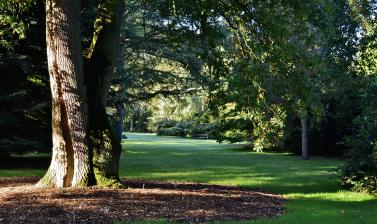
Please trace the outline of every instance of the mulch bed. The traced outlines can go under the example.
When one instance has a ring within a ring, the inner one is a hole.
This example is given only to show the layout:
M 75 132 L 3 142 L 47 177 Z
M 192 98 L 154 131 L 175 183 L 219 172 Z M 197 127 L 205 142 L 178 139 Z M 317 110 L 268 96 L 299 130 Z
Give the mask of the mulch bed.
M 162 182 L 158 181 L 124 180 L 123 184 L 128 187 L 124 189 L 100 189 L 95 187 L 76 189 L 69 188 L 59 189 L 46 188 L 42 189 L 34 188 L 33 184 L 37 182 L 38 178 L 32 177 L 18 178 L 0 178 L 0 223 L 111 223 L 115 221 L 154 220 L 164 219 L 171 222 L 198 223 L 208 222 L 216 220 L 231 221 L 251 220 L 278 216 L 282 214 L 285 201 L 281 196 L 275 195 L 256 189 L 247 189 L 235 187 L 188 183 Z

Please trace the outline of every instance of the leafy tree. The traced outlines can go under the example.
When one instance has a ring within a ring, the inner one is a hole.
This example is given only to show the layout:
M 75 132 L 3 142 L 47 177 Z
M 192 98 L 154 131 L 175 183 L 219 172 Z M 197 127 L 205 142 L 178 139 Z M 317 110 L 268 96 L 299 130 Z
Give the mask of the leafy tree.
M 352 135 L 347 136 L 345 143 L 348 148 L 348 157 L 347 162 L 342 171 L 342 184 L 346 187 L 358 191 L 377 192 L 377 154 L 376 145 L 377 133 L 376 118 L 377 118 L 375 109 L 376 105 L 376 80 L 377 68 L 375 64 L 377 60 L 377 53 L 376 49 L 377 43 L 376 8 L 376 2 L 365 2 L 353 2 L 353 7 L 360 25 L 360 30 L 362 37 L 359 46 L 358 58 L 356 70 L 360 78 L 361 87 L 357 92 L 360 102 L 357 109 L 362 112 L 355 117 L 353 124 L 353 131 Z
M 25 38 L 28 26 L 32 24 L 34 20 L 30 20 L 29 10 L 32 6 L 36 4 L 36 0 L 29 0 L 19 1 L 5 0 L 0 2 L 0 46 L 10 50 L 14 48 L 18 41 Z

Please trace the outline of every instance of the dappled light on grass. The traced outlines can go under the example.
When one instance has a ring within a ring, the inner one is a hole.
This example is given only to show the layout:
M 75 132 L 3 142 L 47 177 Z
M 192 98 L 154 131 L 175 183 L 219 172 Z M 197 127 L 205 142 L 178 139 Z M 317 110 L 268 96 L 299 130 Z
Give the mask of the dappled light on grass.
M 286 193 L 297 193 L 304 192 L 308 193 L 319 192 L 333 192 L 338 191 L 337 178 L 332 172 L 340 165 L 339 161 L 325 159 L 312 161 L 302 161 L 297 157 L 282 153 L 256 153 L 245 149 L 237 150 L 237 146 L 230 146 L 227 144 L 219 144 L 214 141 L 199 141 L 191 139 L 168 137 L 166 142 L 166 138 L 152 135 L 144 135 L 145 140 L 144 142 L 141 134 L 135 136 L 130 133 L 124 145 L 124 153 L 121 159 L 121 175 L 132 178 L 189 181 L 228 185 L 235 185 L 247 187 L 262 187 L 273 192 Z M 150 144 L 143 144 L 146 142 Z

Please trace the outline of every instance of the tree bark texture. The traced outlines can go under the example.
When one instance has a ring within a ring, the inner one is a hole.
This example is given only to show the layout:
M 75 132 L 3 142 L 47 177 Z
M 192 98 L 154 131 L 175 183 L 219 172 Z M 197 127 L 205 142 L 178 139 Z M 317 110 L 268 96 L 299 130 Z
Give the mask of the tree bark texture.
M 90 160 L 88 151 L 86 135 L 87 119 L 87 109 L 85 91 L 83 84 L 83 76 L 81 46 L 80 16 L 80 4 L 67 0 L 46 0 L 46 39 L 47 45 L 48 67 L 50 78 L 50 84 L 52 96 L 52 124 L 53 152 L 51 164 L 45 176 L 37 185 L 42 186 L 46 186 L 61 187 L 86 185 L 89 180 L 90 170 Z
M 105 109 L 107 96 L 111 78 L 114 72 L 115 56 L 115 51 L 119 38 L 119 28 L 124 6 L 123 0 L 113 0 L 101 1 L 98 12 L 90 55 L 85 61 L 84 72 L 81 43 L 80 16 L 80 6 L 79 1 L 61 0 L 46 0 L 46 31 L 48 66 L 50 77 L 52 97 L 52 110 L 53 152 L 51 164 L 47 172 L 37 185 L 43 187 L 73 187 L 94 185 L 103 186 L 120 186 L 119 177 L 119 162 L 121 146 L 108 120 Z

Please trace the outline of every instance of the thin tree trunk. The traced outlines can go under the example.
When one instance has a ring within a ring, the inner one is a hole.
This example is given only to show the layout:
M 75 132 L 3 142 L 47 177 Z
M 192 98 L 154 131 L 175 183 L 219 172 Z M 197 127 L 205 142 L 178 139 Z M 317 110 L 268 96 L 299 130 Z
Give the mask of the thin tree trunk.
M 81 186 L 88 185 L 91 173 L 89 151 L 86 140 L 87 114 L 85 91 L 83 87 L 83 81 L 80 22 L 76 20 L 80 19 L 80 6 L 78 2 L 74 2 L 67 0 L 46 0 L 46 34 L 48 65 L 52 97 L 52 126 L 53 152 L 51 164 L 46 174 L 39 182 L 36 186 L 66 187 L 71 186 Z
M 133 114 L 131 114 L 130 119 L 130 132 L 132 132 L 134 128 L 134 123 Z
M 307 135 L 308 130 L 307 125 L 307 120 L 306 116 L 301 116 L 301 131 L 302 149 L 302 159 L 307 160 L 309 159 L 308 139 L 308 133 Z
M 206 104 L 205 101 L 203 94 L 201 97 L 201 113 L 204 113 Z

